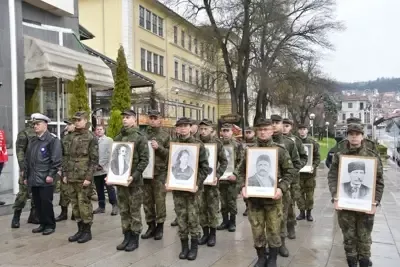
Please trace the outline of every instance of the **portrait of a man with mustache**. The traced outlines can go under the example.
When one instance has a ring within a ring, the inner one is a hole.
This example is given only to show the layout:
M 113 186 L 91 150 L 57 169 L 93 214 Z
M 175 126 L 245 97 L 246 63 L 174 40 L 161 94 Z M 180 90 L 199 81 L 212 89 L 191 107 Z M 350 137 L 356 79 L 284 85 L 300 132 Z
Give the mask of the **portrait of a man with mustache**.
M 371 193 L 371 189 L 363 183 L 365 178 L 365 163 L 361 161 L 357 161 L 348 163 L 348 173 L 351 180 L 342 184 L 343 191 L 344 197 L 354 199 L 368 199 L 369 194 Z
M 269 156 L 267 155 L 261 155 L 257 158 L 256 165 L 256 173 L 252 176 L 248 178 L 248 186 L 259 187 L 274 187 L 275 185 L 275 180 L 271 175 L 271 161 Z

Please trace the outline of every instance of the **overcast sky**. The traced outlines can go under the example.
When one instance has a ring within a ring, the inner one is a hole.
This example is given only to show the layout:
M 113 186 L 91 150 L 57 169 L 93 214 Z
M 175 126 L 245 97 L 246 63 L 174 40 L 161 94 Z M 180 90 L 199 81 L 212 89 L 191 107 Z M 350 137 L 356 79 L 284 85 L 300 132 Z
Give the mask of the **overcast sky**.
M 357 81 L 374 80 L 379 77 L 400 77 L 400 32 L 399 28 L 400 10 L 400 0 L 337 0 L 337 18 L 345 23 L 346 27 L 345 31 L 330 35 L 330 40 L 335 46 L 335 51 L 327 53 L 320 65 L 329 76 L 339 81 L 345 81 L 350 82 Z

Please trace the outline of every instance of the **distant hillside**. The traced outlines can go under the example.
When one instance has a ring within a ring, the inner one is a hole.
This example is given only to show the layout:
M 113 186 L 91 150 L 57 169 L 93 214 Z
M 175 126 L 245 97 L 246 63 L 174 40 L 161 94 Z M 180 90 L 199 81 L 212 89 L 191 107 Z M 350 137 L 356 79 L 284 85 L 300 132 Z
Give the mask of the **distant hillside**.
M 398 91 L 400 90 L 400 78 L 378 78 L 377 80 L 373 81 L 372 81 L 349 83 L 338 82 L 337 85 L 337 90 L 341 91 L 344 90 L 357 90 L 374 89 L 378 89 L 380 93 L 381 92 L 385 92 Z

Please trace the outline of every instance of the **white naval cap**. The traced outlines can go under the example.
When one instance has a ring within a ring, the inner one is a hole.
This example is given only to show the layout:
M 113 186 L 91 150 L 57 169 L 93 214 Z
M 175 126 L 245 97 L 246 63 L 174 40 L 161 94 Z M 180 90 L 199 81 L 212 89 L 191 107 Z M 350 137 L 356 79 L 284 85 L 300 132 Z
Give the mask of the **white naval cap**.
M 33 122 L 36 122 L 43 121 L 47 123 L 51 122 L 50 118 L 49 118 L 46 116 L 40 113 L 35 113 L 31 115 L 31 118 Z

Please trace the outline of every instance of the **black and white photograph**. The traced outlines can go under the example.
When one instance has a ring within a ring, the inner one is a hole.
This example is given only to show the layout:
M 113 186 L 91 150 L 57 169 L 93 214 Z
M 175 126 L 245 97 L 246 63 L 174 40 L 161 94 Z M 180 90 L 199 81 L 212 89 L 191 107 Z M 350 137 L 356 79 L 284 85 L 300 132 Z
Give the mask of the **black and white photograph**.
M 204 144 L 208 160 L 209 166 L 209 173 L 205 181 L 204 182 L 205 185 L 216 185 L 217 181 L 216 173 L 217 163 L 217 144 Z
M 342 209 L 367 212 L 371 211 L 373 202 L 376 182 L 377 162 L 376 158 L 370 157 L 353 156 L 344 155 L 340 156 L 338 186 L 338 207 Z
M 234 170 L 235 166 L 234 167 L 235 161 L 234 149 L 232 145 L 225 145 L 224 148 L 225 154 L 227 158 L 228 162 L 228 164 L 226 169 L 224 173 L 220 178 L 220 180 L 227 180 L 229 176 L 233 175 Z
M 197 176 L 197 171 L 199 152 L 200 144 L 170 143 L 169 160 L 168 172 L 167 181 L 167 189 L 173 190 L 184 191 L 188 191 L 192 192 L 196 190 Z
M 274 197 L 277 188 L 278 152 L 277 148 L 258 148 L 255 147 L 247 149 L 246 176 L 246 192 L 248 197 L 270 198 Z
M 108 173 L 108 183 L 111 184 L 121 185 L 128 186 L 129 184 L 128 180 L 130 176 L 131 166 L 134 147 L 134 143 L 124 142 L 113 142 L 109 168 Z
M 307 173 L 311 173 L 313 170 L 312 166 L 313 162 L 313 144 L 303 144 L 305 151 L 308 157 L 307 163 L 300 171 L 300 172 Z
M 142 175 L 144 179 L 153 179 L 154 169 L 155 158 L 155 154 L 154 150 L 151 145 L 151 141 L 148 141 L 149 155 L 149 162 L 145 170 L 144 170 Z

